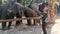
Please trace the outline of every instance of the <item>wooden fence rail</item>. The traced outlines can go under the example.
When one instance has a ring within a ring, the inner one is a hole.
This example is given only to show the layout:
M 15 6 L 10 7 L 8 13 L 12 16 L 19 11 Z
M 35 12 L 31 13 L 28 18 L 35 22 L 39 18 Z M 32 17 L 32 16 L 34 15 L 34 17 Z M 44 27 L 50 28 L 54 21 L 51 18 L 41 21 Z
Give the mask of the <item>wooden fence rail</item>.
M 24 20 L 35 19 L 39 19 L 39 17 L 27 17 L 25 18 L 20 18 L 12 19 L 8 19 L 0 20 L 0 23 L 5 22 L 16 21 L 20 20 Z

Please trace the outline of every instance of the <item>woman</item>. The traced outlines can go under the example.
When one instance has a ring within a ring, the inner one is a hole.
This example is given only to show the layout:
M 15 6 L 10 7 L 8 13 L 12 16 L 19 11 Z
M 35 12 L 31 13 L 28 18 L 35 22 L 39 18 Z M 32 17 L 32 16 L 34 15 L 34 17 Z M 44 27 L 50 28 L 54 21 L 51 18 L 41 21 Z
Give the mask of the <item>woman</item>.
M 42 26 L 43 34 L 47 34 L 46 27 L 46 22 L 45 21 L 47 17 L 47 13 L 49 6 L 48 8 L 48 3 L 42 3 L 42 5 L 39 5 L 39 10 L 40 10 L 43 17 L 42 18 Z

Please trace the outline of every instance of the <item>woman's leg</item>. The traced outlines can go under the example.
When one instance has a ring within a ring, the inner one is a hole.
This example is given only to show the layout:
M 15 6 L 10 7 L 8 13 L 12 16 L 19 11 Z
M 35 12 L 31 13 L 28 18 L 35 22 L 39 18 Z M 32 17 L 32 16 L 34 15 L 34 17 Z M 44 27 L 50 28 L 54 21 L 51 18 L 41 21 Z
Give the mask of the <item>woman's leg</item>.
M 47 34 L 46 27 L 46 23 L 44 22 L 42 22 L 42 26 L 43 34 Z

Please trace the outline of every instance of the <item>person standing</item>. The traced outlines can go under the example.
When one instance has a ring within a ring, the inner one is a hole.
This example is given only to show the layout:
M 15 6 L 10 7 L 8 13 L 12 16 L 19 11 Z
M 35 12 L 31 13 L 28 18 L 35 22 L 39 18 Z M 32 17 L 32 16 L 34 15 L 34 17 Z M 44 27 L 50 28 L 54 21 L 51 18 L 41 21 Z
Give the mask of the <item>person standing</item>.
M 47 23 L 45 21 L 47 17 L 47 12 L 49 7 L 47 2 L 45 3 L 41 3 L 43 4 L 39 6 L 39 10 L 41 11 L 42 17 L 42 26 L 43 34 L 47 34 L 46 27 Z

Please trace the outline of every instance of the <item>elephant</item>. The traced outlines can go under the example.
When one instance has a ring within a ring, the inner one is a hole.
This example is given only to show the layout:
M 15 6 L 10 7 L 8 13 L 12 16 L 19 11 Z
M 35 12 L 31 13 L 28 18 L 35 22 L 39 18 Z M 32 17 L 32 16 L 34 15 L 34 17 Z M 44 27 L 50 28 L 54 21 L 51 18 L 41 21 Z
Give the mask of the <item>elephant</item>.
M 20 3 L 16 3 L 16 4 L 20 11 L 21 10 L 22 10 L 24 15 L 26 16 L 24 17 L 38 17 L 37 13 L 33 10 L 28 7 L 23 7 L 25 6 L 20 5 Z M 29 27 L 31 24 L 31 20 L 27 20 Z M 19 9 L 19 7 L 20 7 L 20 8 Z
M 22 18 L 22 9 L 19 7 L 17 6 L 19 6 L 18 3 L 12 2 L 11 5 L 9 3 L 8 7 L 7 11 L 8 9 L 8 14 L 7 18 L 9 19 L 13 19 L 15 15 L 17 19 L 18 18 Z M 21 24 L 22 24 L 22 20 L 18 20 L 20 21 L 16 21 L 16 23 L 15 27 L 16 27 Z M 8 29 L 10 29 L 10 27 L 12 23 L 13 22 L 9 22 Z
M 18 9 L 23 11 L 23 13 L 25 16 L 26 17 L 37 17 L 38 16 L 36 12 L 28 7 L 25 7 L 19 3 L 15 3 Z M 28 25 L 31 25 L 31 20 L 26 20 L 28 21 Z
M 28 7 L 35 11 L 39 17 L 40 15 L 41 17 L 41 12 L 39 10 L 39 3 L 33 3 L 35 4 L 29 3 L 31 4 L 26 7 Z M 34 20 L 34 26 L 35 25 L 38 23 L 40 24 L 40 19 L 36 20 Z M 35 23 L 36 22 L 37 20 L 37 23 Z
M 24 10 L 24 15 L 27 17 L 38 17 L 37 13 L 33 10 L 27 7 L 23 8 Z M 29 26 L 33 25 L 31 24 L 31 20 L 27 20 Z
M 36 12 L 28 7 L 23 7 L 25 6 L 20 5 L 20 3 L 17 3 L 17 7 L 21 7 L 19 8 L 24 12 L 22 13 L 26 16 L 24 17 L 37 17 L 38 16 Z M 31 20 L 27 20 L 29 27 L 31 24 Z
M 8 3 L 4 5 L 2 5 L 0 9 L 1 9 L 0 12 L 1 16 L 0 14 L 2 20 L 3 19 L 13 19 L 15 15 L 17 18 L 22 18 L 22 11 L 23 13 L 26 17 L 38 17 L 37 13 L 33 10 L 27 7 L 25 7 L 19 3 L 15 2 L 13 3 L 12 4 L 12 5 Z M 13 22 L 9 22 L 7 29 L 6 26 L 6 22 L 5 22 L 3 23 L 2 24 L 2 30 L 10 29 L 10 27 L 12 23 Z M 21 24 L 22 20 L 18 21 L 16 21 L 16 26 L 15 24 L 16 27 Z M 31 25 L 31 20 L 26 20 L 28 21 L 28 25 Z
M 22 18 L 22 13 L 21 15 L 22 11 L 22 10 L 17 8 L 16 4 L 13 2 L 9 4 L 10 3 L 8 3 L 4 5 L 0 5 L 0 19 L 4 20 L 5 19 L 13 19 L 15 15 L 17 18 Z M 6 22 L 3 22 L 2 25 L 2 30 L 10 29 L 10 27 L 12 23 L 13 22 L 9 22 L 8 27 L 6 27 Z M 16 26 L 20 24 L 21 21 L 22 23 L 22 20 L 18 21 L 16 21 Z

